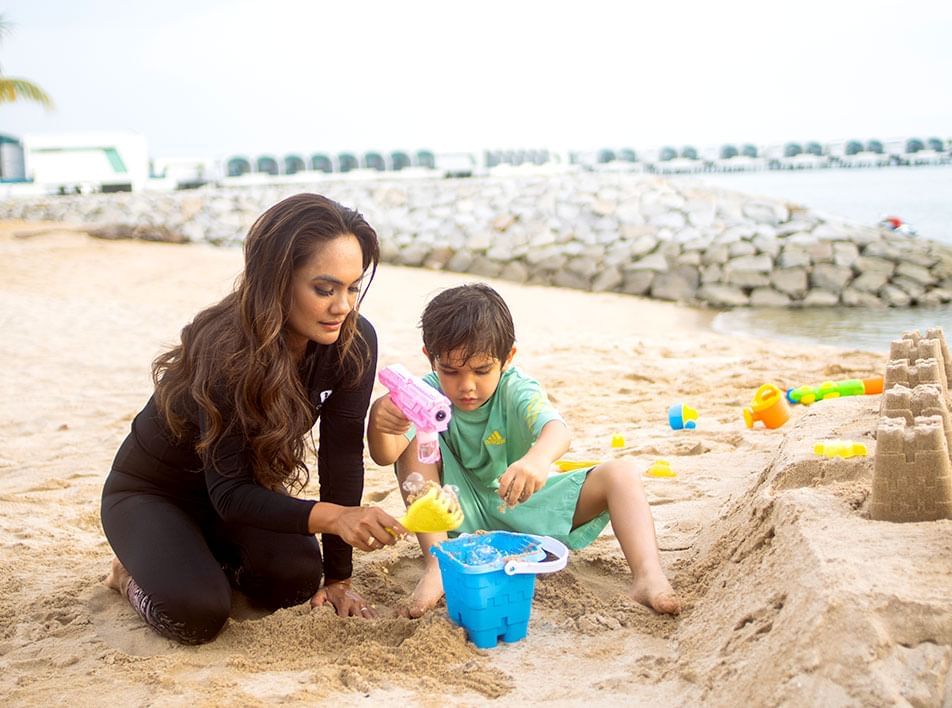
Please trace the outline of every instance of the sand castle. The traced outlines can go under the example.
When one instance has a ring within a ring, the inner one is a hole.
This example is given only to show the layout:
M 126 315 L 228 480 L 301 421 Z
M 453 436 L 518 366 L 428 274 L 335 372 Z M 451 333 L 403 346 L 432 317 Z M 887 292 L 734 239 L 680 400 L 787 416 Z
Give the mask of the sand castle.
M 952 420 L 949 402 L 949 381 L 952 376 L 952 362 L 942 328 L 931 328 L 922 337 L 918 331 L 905 333 L 891 345 L 878 426 L 870 511 L 871 519 L 899 522 L 952 519 Z

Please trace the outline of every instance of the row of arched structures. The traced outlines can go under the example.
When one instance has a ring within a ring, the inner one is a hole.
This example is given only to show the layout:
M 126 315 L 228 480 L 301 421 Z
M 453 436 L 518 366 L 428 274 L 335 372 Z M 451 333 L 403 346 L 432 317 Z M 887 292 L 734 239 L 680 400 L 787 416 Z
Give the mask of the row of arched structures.
M 952 151 L 948 142 L 936 137 L 926 139 L 914 138 L 888 143 L 875 139 L 865 141 L 849 140 L 825 145 L 816 141 L 790 142 L 778 146 L 759 147 L 751 143 L 725 144 L 715 151 L 708 150 L 705 154 L 689 144 L 680 148 L 666 146 L 640 154 L 630 148 L 604 148 L 595 152 L 579 152 L 557 153 L 546 149 L 486 150 L 476 163 L 487 169 L 503 165 L 544 165 L 550 163 L 589 165 L 616 163 L 641 163 L 649 169 L 656 165 L 664 172 L 665 163 L 701 162 L 711 168 L 730 163 L 755 162 L 765 169 L 788 167 L 799 158 L 799 165 L 821 166 L 863 164 L 862 160 L 850 159 L 859 156 L 881 156 L 868 164 L 916 164 L 915 156 L 921 154 L 937 155 L 940 161 L 952 161 Z M 272 175 L 292 175 L 305 172 L 326 173 L 346 173 L 360 169 L 397 172 L 409 168 L 435 169 L 439 158 L 432 150 L 422 149 L 414 152 L 401 151 L 383 152 L 371 151 L 361 154 L 348 152 L 303 154 L 291 153 L 280 158 L 267 154 L 256 157 L 234 156 L 225 161 L 225 174 L 228 178 L 251 174 Z
M 399 171 L 413 166 L 431 169 L 435 167 L 435 154 L 428 150 L 420 150 L 415 153 L 396 151 L 385 153 L 371 151 L 359 156 L 353 153 L 343 152 L 334 155 L 325 153 L 316 153 L 306 156 L 294 153 L 287 155 L 280 159 L 270 155 L 262 155 L 253 159 L 243 156 L 233 156 L 226 161 L 225 172 L 227 177 L 239 177 L 246 174 L 254 173 L 272 175 L 284 174 L 291 175 L 307 171 L 326 173 L 345 173 L 362 168 L 380 171 Z

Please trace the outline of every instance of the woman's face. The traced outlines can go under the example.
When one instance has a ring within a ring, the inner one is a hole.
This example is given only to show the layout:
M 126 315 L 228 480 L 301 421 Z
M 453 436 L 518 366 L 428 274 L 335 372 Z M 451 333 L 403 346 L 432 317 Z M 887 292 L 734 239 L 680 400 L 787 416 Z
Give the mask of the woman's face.
M 321 344 L 332 344 L 338 339 L 344 320 L 354 308 L 360 289 L 363 272 L 363 259 L 360 243 L 353 234 L 344 234 L 316 249 L 312 255 L 292 276 L 292 300 L 286 328 L 287 338 L 292 350 L 298 355 L 302 355 L 309 340 Z

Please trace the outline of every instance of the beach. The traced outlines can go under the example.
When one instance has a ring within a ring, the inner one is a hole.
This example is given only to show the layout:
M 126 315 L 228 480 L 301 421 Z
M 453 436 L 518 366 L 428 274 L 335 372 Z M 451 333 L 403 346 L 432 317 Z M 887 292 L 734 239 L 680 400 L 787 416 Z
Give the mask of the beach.
M 378 606 L 379 620 L 338 619 L 330 610 L 302 606 L 263 615 L 236 595 L 232 618 L 214 643 L 183 647 L 154 635 L 121 597 L 101 584 L 113 557 L 99 522 L 99 495 L 116 449 L 151 392 L 150 365 L 198 311 L 229 292 L 243 262 L 238 248 L 97 239 L 53 224 L 2 222 L 0 228 L 0 691 L 4 705 L 261 705 L 364 704 L 473 705 L 487 703 L 706 705 L 952 705 L 952 521 L 898 524 L 869 520 L 868 510 L 879 396 L 859 396 L 794 407 L 789 423 L 775 430 L 745 428 L 741 410 L 763 382 L 785 387 L 883 375 L 889 352 L 837 348 L 715 333 L 709 326 L 714 312 L 636 297 L 489 280 L 510 304 L 516 324 L 518 366 L 540 380 L 574 433 L 569 458 L 601 460 L 626 455 L 644 467 L 666 458 L 677 477 L 643 479 L 655 520 L 663 567 L 686 603 L 680 617 L 662 617 L 627 599 L 628 569 L 609 526 L 591 547 L 572 553 L 566 570 L 538 578 L 528 636 L 516 643 L 478 651 L 447 618 L 443 603 L 421 620 L 400 619 L 392 611 L 415 585 L 422 563 L 413 538 L 376 553 L 355 553 L 355 587 Z M 382 265 L 361 309 L 379 333 L 379 367 L 400 362 L 419 375 L 426 370 L 417 323 L 427 297 L 472 276 Z M 402 504 L 391 469 L 374 465 L 367 456 L 364 500 L 399 515 Z M 859 439 L 870 448 L 868 457 L 830 460 L 813 455 L 813 441 L 831 438 Z M 672 431 L 665 411 L 680 400 L 700 411 L 696 431 Z

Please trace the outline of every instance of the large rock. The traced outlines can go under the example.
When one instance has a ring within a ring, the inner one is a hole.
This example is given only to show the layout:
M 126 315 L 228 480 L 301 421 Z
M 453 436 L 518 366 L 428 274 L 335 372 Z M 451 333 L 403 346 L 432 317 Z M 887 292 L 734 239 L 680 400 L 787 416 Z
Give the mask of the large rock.
M 700 267 L 700 282 L 706 284 L 722 282 L 723 274 L 723 269 L 718 263 Z
M 482 277 L 495 278 L 501 273 L 503 265 L 484 256 L 476 254 L 468 270 L 469 273 Z
M 839 294 L 819 289 L 809 291 L 801 303 L 806 307 L 824 307 L 837 305 L 840 301 Z
M 841 299 L 843 304 L 848 306 L 871 307 L 884 307 L 883 302 L 873 293 L 855 288 L 852 286 L 846 288 L 841 294 Z
M 566 265 L 565 269 L 585 279 L 586 283 L 590 282 L 593 276 L 600 271 L 598 259 L 586 256 L 580 256 L 570 260 Z
M 837 293 L 840 292 L 853 277 L 853 272 L 849 267 L 844 267 L 822 263 L 815 266 L 810 275 L 811 286 Z
M 592 282 L 591 287 L 592 291 L 596 292 L 611 291 L 619 289 L 624 281 L 624 277 L 622 271 L 617 267 L 613 266 L 605 269 L 598 274 Z
M 851 288 L 868 293 L 874 293 L 879 291 L 889 280 L 889 276 L 888 272 L 871 270 L 862 274 L 853 280 L 851 284 Z
M 524 283 L 528 281 L 530 273 L 525 264 L 520 261 L 512 261 L 505 264 L 499 276 L 501 279 L 518 283 Z
M 841 223 L 833 222 L 820 223 L 812 231 L 812 235 L 817 239 L 822 240 L 837 241 L 849 238 L 849 227 Z
M 910 305 L 912 300 L 908 293 L 896 286 L 888 284 L 881 289 L 880 294 L 883 301 L 890 306 L 898 307 L 902 307 Z
M 636 295 L 642 295 L 647 293 L 655 277 L 655 272 L 648 270 L 635 271 L 625 272 L 621 289 L 624 293 Z
M 859 256 L 859 248 L 855 243 L 843 241 L 833 243 L 833 263 L 838 266 L 848 267 L 852 266 Z
M 739 288 L 733 287 L 726 285 L 711 284 L 701 285 L 696 294 L 696 298 L 715 306 L 743 306 L 749 304 L 749 297 Z
M 625 271 L 647 270 L 657 272 L 666 272 L 670 269 L 667 260 L 661 253 L 653 253 L 624 267 Z
M 791 296 L 795 298 L 802 298 L 805 294 L 808 288 L 808 280 L 807 271 L 802 268 L 788 268 L 773 271 L 770 275 L 770 281 L 774 288 L 783 293 Z
M 589 290 L 591 287 L 591 282 L 588 278 L 568 270 L 561 270 L 552 275 L 552 284 L 561 288 L 571 288 L 574 290 Z
M 807 251 L 810 255 L 811 259 L 813 263 L 833 262 L 833 244 L 828 241 L 817 241 L 807 246 Z
M 935 278 L 928 269 L 908 262 L 901 262 L 894 273 L 898 276 L 903 276 L 912 280 L 922 285 L 931 285 L 937 282 Z
M 757 254 L 757 248 L 751 241 L 737 241 L 728 245 L 728 251 L 731 259 L 735 259 L 746 256 L 752 256 Z
M 687 222 L 685 216 L 681 213 L 677 211 L 669 211 L 651 217 L 650 222 L 660 228 L 668 228 L 674 230 L 678 230 L 684 227 Z
M 692 300 L 696 289 L 696 278 L 693 283 L 681 273 L 659 273 L 652 282 L 650 289 L 650 293 L 652 297 L 660 299 L 683 302 Z
M 757 287 L 751 293 L 749 302 L 751 306 L 760 307 L 781 307 L 789 305 L 791 301 L 790 297 L 769 287 Z
M 652 252 L 658 247 L 660 240 L 652 235 L 641 235 L 632 242 L 629 248 L 630 255 L 634 260 Z
M 475 257 L 473 253 L 465 250 L 460 250 L 455 253 L 446 264 L 446 270 L 454 272 L 464 273 L 469 271 L 474 261 Z
M 770 284 L 769 273 L 744 270 L 727 270 L 725 274 L 725 281 L 731 285 L 743 288 L 764 287 Z
M 924 286 L 916 281 L 904 276 L 897 276 L 892 279 L 891 284 L 903 290 L 909 295 L 913 302 L 919 301 L 925 294 L 926 290 Z
M 400 265 L 416 267 L 421 266 L 429 254 L 431 249 L 429 245 L 421 242 L 412 242 L 401 249 L 397 257 L 397 261 Z
M 715 264 L 722 265 L 727 263 L 730 258 L 728 245 L 716 243 L 708 247 L 706 251 L 702 255 L 702 263 L 706 265 Z
M 540 269 L 553 271 L 563 268 L 568 259 L 559 246 L 550 246 L 541 249 L 531 250 L 526 254 L 525 259 L 528 264 L 534 269 Z
M 778 265 L 782 268 L 787 268 L 806 267 L 811 265 L 810 255 L 806 249 L 795 245 L 788 244 L 784 246 L 778 260 Z
M 781 243 L 777 238 L 763 235 L 758 235 L 753 240 L 752 244 L 756 249 L 757 252 L 767 255 L 773 259 L 777 257 L 781 250 Z
M 923 297 L 920 304 L 932 306 L 947 303 L 952 301 L 952 290 L 941 288 L 935 288 L 927 292 Z
M 474 252 L 485 252 L 495 243 L 495 236 L 490 232 L 486 230 L 482 230 L 470 235 L 466 243 L 467 250 Z
M 775 202 L 749 202 L 743 206 L 743 214 L 747 217 L 758 223 L 774 224 L 779 224 L 788 220 L 789 216 L 789 210 L 782 204 Z
M 724 268 L 726 273 L 743 272 L 770 273 L 773 269 L 773 261 L 769 256 L 761 254 L 762 255 L 747 255 L 732 259 L 727 262 Z
M 894 271 L 897 265 L 892 260 L 876 257 L 861 255 L 852 263 L 852 267 L 860 273 L 873 272 L 879 272 L 884 274 L 888 278 Z
M 445 246 L 440 246 L 431 250 L 424 262 L 424 267 L 433 270 L 439 270 L 444 269 L 454 253 L 453 249 Z

